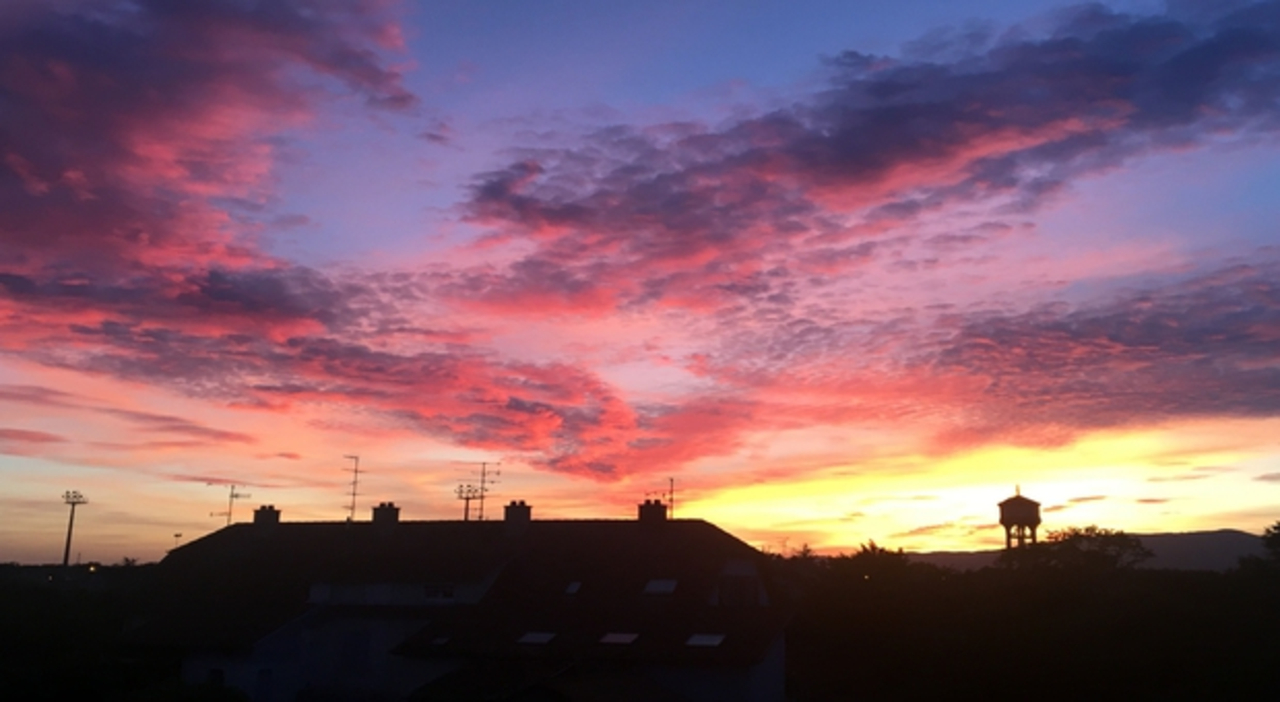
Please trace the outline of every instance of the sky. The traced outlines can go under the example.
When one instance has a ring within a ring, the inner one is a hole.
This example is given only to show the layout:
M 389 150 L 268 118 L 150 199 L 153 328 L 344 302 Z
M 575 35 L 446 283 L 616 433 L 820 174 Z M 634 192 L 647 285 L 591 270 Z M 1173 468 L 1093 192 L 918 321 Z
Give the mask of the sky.
M 868 541 L 909 551 L 989 549 L 1004 544 L 996 504 L 1017 491 L 1042 503 L 1044 531 L 1091 524 L 1140 533 L 1235 528 L 1258 533 L 1280 515 L 1280 2 L 823 1 L 355 0 L 15 0 L 0 9 L 0 561 L 57 562 L 67 527 L 64 490 L 79 490 L 73 560 L 149 559 L 225 525 L 230 490 L 235 522 L 272 503 L 286 521 L 345 519 L 358 455 L 357 520 L 379 501 L 395 501 L 405 519 L 461 519 L 457 488 L 492 472 L 485 517 L 522 498 L 539 518 L 626 518 L 674 484 L 676 518 L 703 518 L 772 553 L 849 551 Z

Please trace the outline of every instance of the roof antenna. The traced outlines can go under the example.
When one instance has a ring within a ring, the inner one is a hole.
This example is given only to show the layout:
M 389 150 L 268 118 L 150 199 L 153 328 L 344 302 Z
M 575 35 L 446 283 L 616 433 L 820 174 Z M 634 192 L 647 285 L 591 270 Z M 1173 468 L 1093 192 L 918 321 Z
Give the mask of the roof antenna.
M 345 469 L 353 473 L 351 488 L 351 501 L 348 509 L 349 513 L 347 521 L 352 522 L 355 516 L 359 474 L 360 474 L 359 459 L 359 455 L 344 455 L 344 458 L 353 461 L 353 468 Z
M 233 484 L 229 486 L 228 503 L 228 509 L 224 512 L 211 512 L 210 517 L 222 516 L 226 516 L 226 525 L 231 526 L 234 504 L 236 500 L 251 497 L 250 493 L 240 493 L 236 491 L 236 486 Z M 215 483 L 206 483 L 209 485 L 218 485 Z
M 464 515 L 464 522 L 469 514 L 469 503 L 473 499 L 478 501 L 478 520 L 483 521 L 485 500 L 486 495 L 490 490 L 490 486 L 498 482 L 497 477 L 502 473 L 495 468 L 491 470 L 489 466 L 500 466 L 501 462 L 483 461 L 457 461 L 460 463 L 480 466 L 479 485 L 469 484 L 461 485 L 455 491 L 459 498 L 466 502 L 466 511 Z
M 1015 485 L 1015 496 L 1020 496 L 1020 485 Z
M 488 485 L 492 484 L 497 482 L 494 476 L 501 475 L 499 470 L 488 471 L 489 462 L 480 462 L 481 467 L 479 491 L 478 500 L 479 498 L 478 520 L 483 521 L 484 517 L 485 496 L 489 489 Z M 501 464 L 494 462 L 495 467 Z
M 667 515 L 668 519 L 674 519 L 675 494 L 674 481 L 674 477 L 668 477 L 668 486 L 665 491 L 659 490 L 651 490 L 644 493 L 646 501 L 655 496 L 665 498 Z

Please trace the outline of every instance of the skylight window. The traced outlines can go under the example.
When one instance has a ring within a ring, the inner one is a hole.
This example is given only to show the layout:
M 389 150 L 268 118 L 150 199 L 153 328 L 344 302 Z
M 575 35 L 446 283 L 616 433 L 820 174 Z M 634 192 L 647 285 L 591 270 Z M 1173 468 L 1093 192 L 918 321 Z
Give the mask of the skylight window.
M 673 579 L 650 579 L 644 590 L 644 594 L 664 595 L 673 593 L 677 585 L 677 580 Z
M 524 644 L 548 644 L 555 636 L 555 632 L 529 631 L 522 635 L 517 641 L 517 643 Z
M 686 642 L 686 645 L 696 647 L 715 647 L 720 645 L 725 638 L 725 634 L 692 634 Z
M 600 640 L 600 644 L 629 644 L 634 642 L 638 637 L 638 633 L 625 633 L 611 632 L 604 635 Z

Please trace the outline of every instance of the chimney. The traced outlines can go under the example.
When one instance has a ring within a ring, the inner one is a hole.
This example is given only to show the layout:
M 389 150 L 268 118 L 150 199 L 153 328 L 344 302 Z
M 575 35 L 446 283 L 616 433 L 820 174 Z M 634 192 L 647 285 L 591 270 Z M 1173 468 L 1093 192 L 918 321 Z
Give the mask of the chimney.
M 381 502 L 372 509 L 372 522 L 376 525 L 385 525 L 389 526 L 398 523 L 400 509 L 391 502 Z
M 272 505 L 262 505 L 257 508 L 254 513 L 253 522 L 256 525 L 274 525 L 279 523 L 280 519 L 280 511 Z
M 655 499 L 647 499 L 638 507 L 638 520 L 642 523 L 660 523 L 667 521 L 667 506 L 659 500 Z
M 504 508 L 504 521 L 513 527 L 528 524 L 531 520 L 531 507 L 523 500 L 509 502 Z

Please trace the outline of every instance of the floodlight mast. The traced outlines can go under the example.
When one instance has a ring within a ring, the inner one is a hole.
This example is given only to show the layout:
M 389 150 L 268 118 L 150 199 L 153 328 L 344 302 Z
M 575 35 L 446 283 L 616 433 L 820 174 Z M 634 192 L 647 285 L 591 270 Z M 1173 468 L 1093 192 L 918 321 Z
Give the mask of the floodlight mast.
M 71 546 L 75 512 L 76 506 L 89 502 L 79 491 L 73 490 L 64 492 L 63 496 L 64 502 L 70 506 L 70 514 L 66 541 L 64 549 L 64 556 L 62 565 L 65 569 L 69 564 L 69 555 Z

